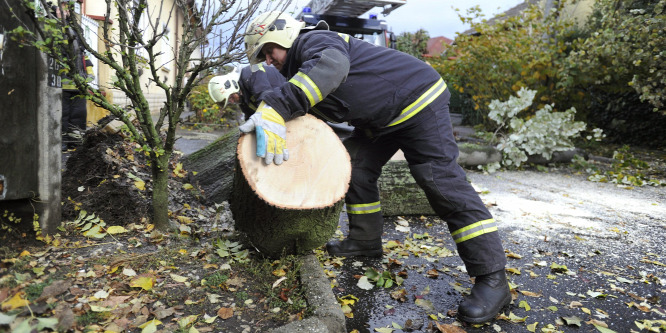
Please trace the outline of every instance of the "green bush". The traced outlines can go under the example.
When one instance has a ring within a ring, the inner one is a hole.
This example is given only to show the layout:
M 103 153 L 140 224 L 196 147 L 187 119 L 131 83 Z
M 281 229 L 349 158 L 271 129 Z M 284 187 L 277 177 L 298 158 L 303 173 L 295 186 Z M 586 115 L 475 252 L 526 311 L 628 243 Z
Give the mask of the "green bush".
M 419 29 L 417 32 L 413 33 L 406 32 L 401 34 L 397 36 L 396 41 L 396 46 L 397 50 L 404 52 L 418 58 L 418 59 L 422 60 L 424 59 L 423 55 L 427 53 L 427 43 L 430 38 L 428 32 L 423 29 Z
M 565 64 L 561 86 L 566 88 L 571 87 L 601 86 L 606 91 L 619 94 L 634 90 L 640 97 L 641 101 L 652 105 L 654 111 L 666 111 L 664 104 L 666 100 L 666 34 L 664 30 L 666 23 L 666 0 L 655 1 L 637 0 L 620 1 L 610 0 L 597 0 L 585 30 L 587 38 L 576 40 L 575 51 L 571 53 Z
M 556 87 L 560 65 L 570 50 L 570 41 L 577 33 L 571 22 L 560 20 L 553 16 L 544 19 L 543 14 L 537 6 L 531 6 L 521 15 L 509 18 L 492 25 L 483 22 L 475 24 L 475 20 L 482 16 L 478 8 L 468 11 L 469 18 L 461 16 L 462 22 L 471 22 L 478 35 L 461 35 L 456 36 L 455 47 L 444 57 L 430 61 L 434 67 L 449 84 L 452 94 L 458 94 L 453 110 L 457 107 L 463 114 L 463 121 L 468 124 L 482 124 L 489 129 L 494 125 L 487 116 L 489 111 L 488 104 L 493 100 L 505 100 L 522 88 L 526 88 L 537 91 L 536 104 L 522 112 L 521 117 L 531 117 L 537 110 L 545 105 L 554 104 L 565 109 L 569 103 L 561 103 L 561 94 Z

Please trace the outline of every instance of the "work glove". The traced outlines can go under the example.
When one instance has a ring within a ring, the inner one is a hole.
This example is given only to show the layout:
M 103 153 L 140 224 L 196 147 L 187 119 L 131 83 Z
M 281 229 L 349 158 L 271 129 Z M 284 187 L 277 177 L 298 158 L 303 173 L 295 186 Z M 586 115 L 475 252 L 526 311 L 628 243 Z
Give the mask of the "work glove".
M 277 165 L 281 164 L 289 158 L 288 151 L 286 147 L 286 129 L 284 119 L 271 107 L 262 101 L 254 114 L 243 124 L 238 128 L 242 133 L 248 133 L 256 129 L 257 145 L 257 157 L 264 157 L 266 165 L 273 162 Z

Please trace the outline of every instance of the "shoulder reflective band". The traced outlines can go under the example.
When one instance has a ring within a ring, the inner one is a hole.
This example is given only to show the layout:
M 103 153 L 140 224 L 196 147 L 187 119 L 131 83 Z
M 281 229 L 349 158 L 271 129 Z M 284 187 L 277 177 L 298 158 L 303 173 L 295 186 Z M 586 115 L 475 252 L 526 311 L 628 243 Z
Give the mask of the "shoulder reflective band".
M 455 243 L 460 243 L 484 234 L 497 231 L 497 227 L 494 219 L 486 219 L 467 226 L 457 230 L 451 233 Z
M 350 35 L 342 33 L 339 33 L 337 34 L 345 40 L 345 42 L 349 43 Z
M 381 210 L 381 206 L 380 202 L 373 202 L 375 203 L 359 204 L 348 204 L 346 205 L 348 214 L 368 214 L 378 212 Z
M 251 65 L 251 71 L 253 72 L 260 71 L 258 70 L 266 72 L 265 71 L 265 70 L 262 63 L 258 63 L 260 64 Z
M 313 106 L 320 102 L 323 98 L 319 89 L 315 83 L 306 75 L 299 71 L 294 77 L 288 81 L 301 89 L 306 95 L 310 103 L 310 106 Z
M 402 110 L 401 114 L 396 118 L 390 122 L 388 126 L 393 126 L 401 123 L 409 119 L 420 111 L 429 104 L 443 92 L 444 92 L 447 86 L 445 82 L 440 78 L 434 85 L 409 106 Z

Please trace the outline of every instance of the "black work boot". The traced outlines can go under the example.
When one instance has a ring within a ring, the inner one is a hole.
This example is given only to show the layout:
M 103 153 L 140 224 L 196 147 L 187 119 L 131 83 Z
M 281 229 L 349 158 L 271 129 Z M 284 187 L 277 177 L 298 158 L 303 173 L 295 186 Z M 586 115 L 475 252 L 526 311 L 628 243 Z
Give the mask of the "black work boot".
M 326 244 L 326 248 L 329 255 L 334 256 L 348 257 L 353 256 L 381 257 L 383 253 L 382 249 L 381 238 L 374 240 L 361 240 L 347 239 L 340 241 L 331 241 Z
M 511 295 L 504 268 L 502 270 L 489 274 L 476 277 L 474 285 L 471 290 L 471 295 L 464 300 L 459 306 L 458 311 L 458 318 L 463 321 L 470 323 L 484 323 L 494 318 L 504 306 L 508 305 L 511 301 Z

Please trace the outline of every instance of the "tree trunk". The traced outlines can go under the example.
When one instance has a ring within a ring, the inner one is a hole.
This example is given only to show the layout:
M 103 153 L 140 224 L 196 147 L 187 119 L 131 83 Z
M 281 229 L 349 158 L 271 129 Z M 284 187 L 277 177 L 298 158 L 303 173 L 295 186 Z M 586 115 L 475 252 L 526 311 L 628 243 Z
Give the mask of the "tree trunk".
M 340 213 L 351 176 L 351 167 L 349 155 L 339 139 L 330 127 L 309 114 L 287 122 L 287 146 L 289 150 L 289 160 L 278 166 L 272 164 L 266 165 L 262 159 L 256 156 L 256 136 L 252 134 L 241 135 L 238 146 L 233 192 L 230 203 L 237 230 L 245 234 L 249 242 L 260 252 L 270 257 L 277 257 L 283 254 L 300 254 L 323 245 L 336 232 Z
M 219 203 L 229 200 L 231 194 L 234 175 L 234 166 L 236 158 L 236 150 L 240 133 L 237 128 L 225 134 L 214 142 L 184 158 L 183 163 L 185 170 L 190 171 L 190 183 L 198 187 L 203 193 L 206 199 Z
M 168 197 L 168 186 L 169 172 L 168 168 L 161 168 L 157 165 L 168 165 L 166 161 L 159 161 L 163 163 L 159 163 L 156 161 L 152 161 L 153 186 L 152 199 L 153 221 L 156 229 L 165 231 L 169 229 L 170 224 L 168 214 L 168 206 L 169 202 Z M 163 160 L 168 160 L 168 156 L 165 155 L 158 157 Z

